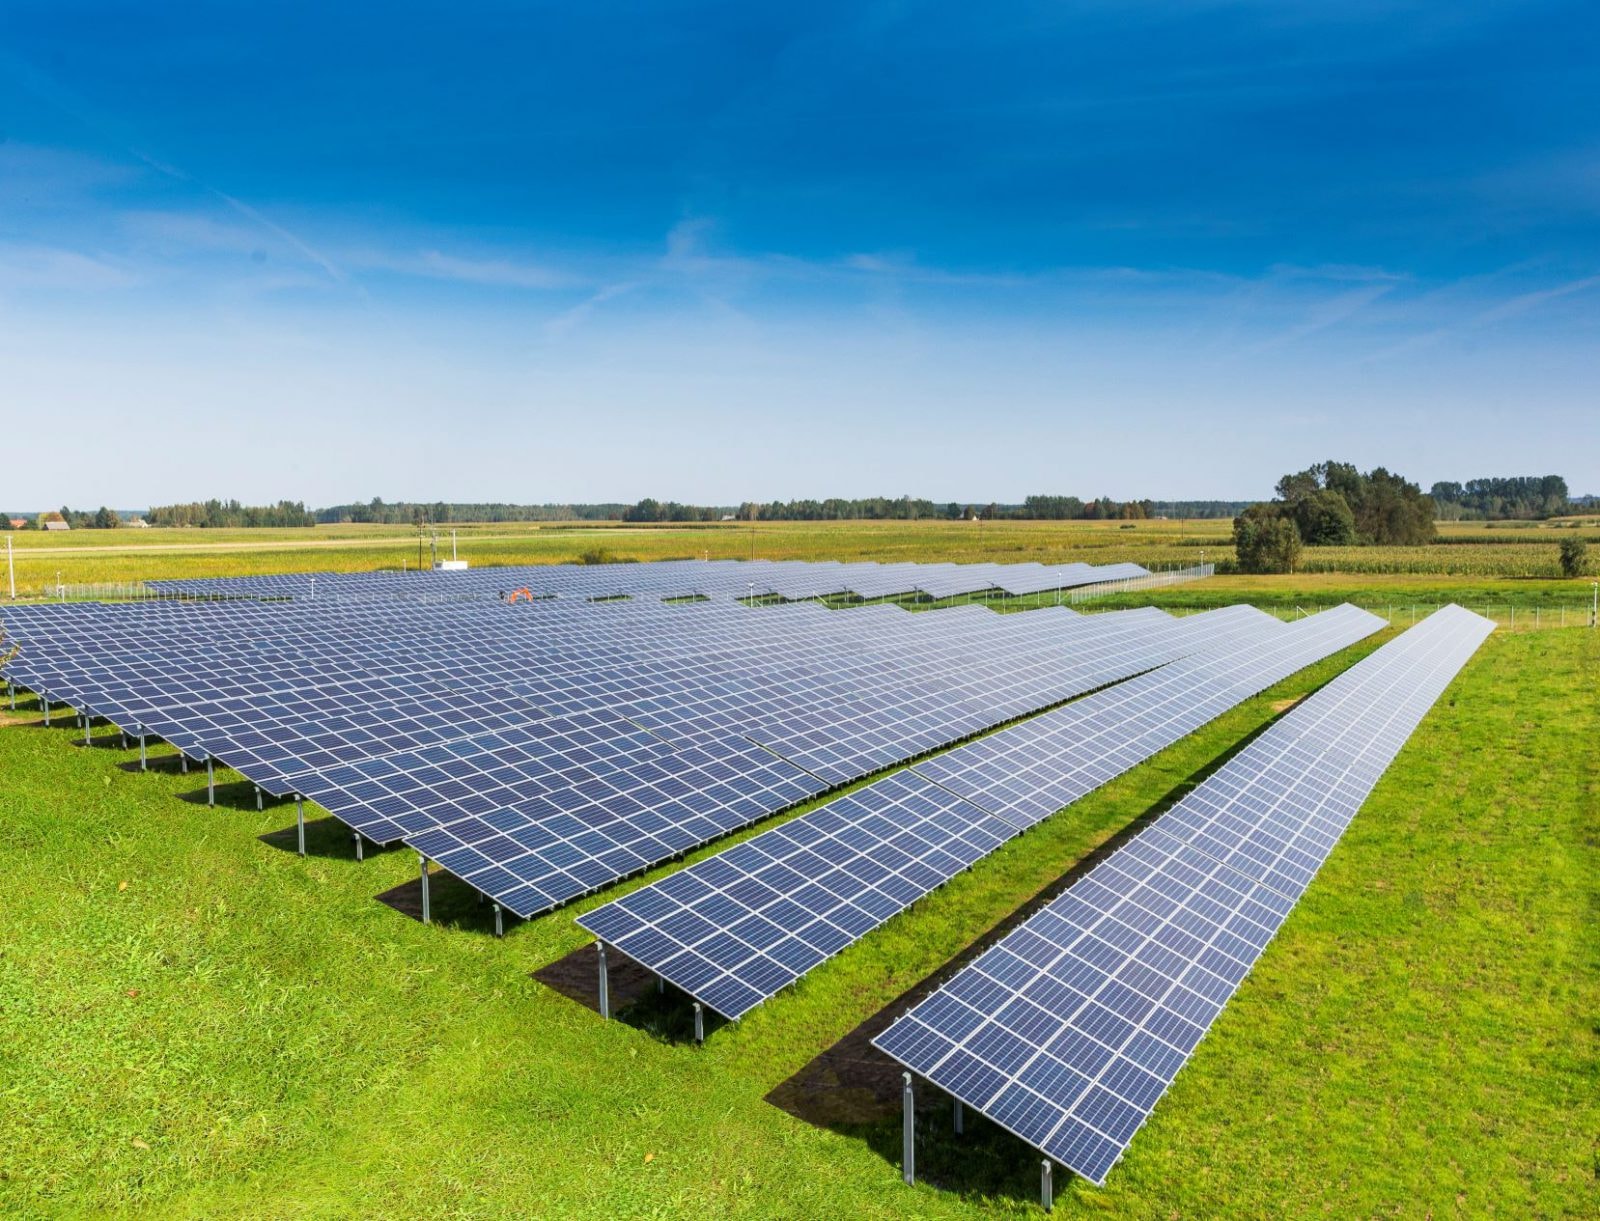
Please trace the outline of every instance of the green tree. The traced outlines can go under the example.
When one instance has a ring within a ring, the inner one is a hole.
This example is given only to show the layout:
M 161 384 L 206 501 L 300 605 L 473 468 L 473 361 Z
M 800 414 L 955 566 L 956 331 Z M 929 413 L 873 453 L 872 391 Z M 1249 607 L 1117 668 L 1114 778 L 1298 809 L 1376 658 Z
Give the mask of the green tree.
M 1356 539 L 1355 519 L 1351 509 L 1342 494 L 1319 488 L 1300 498 L 1293 506 L 1293 516 L 1303 542 L 1310 546 L 1332 546 L 1353 544 Z
M 1306 543 L 1319 546 L 1349 540 L 1344 525 L 1344 515 L 1333 498 L 1341 499 L 1353 522 L 1353 541 L 1365 544 L 1396 545 L 1419 545 L 1433 541 L 1436 535 L 1434 502 L 1417 485 L 1379 466 L 1364 474 L 1351 464 L 1327 461 L 1281 478 L 1275 488 L 1279 501 L 1294 515 Z
M 92 528 L 105 529 L 113 529 L 121 526 L 121 519 L 114 511 L 105 506 L 101 506 L 94 514 L 92 520 Z
M 1247 573 L 1293 573 L 1300 557 L 1302 541 L 1293 517 L 1282 504 L 1263 503 L 1250 506 L 1234 520 L 1234 540 L 1240 570 Z
M 1584 576 L 1588 569 L 1587 546 L 1583 538 L 1572 537 L 1563 540 L 1560 546 L 1560 563 L 1563 575 L 1569 579 Z

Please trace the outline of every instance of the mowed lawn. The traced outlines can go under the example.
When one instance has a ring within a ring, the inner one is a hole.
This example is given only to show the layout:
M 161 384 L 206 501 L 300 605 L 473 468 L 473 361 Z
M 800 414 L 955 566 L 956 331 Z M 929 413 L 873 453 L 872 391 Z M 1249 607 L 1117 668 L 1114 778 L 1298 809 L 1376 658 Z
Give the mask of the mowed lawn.
M 766 1102 L 767 1093 L 1058 878 L 1095 846 L 1174 796 L 1280 708 L 1374 646 L 1371 642 L 1280 685 L 1008 846 L 700 1049 L 597 1014 L 536 981 L 532 973 L 586 944 L 569 908 L 493 937 L 460 889 L 435 885 L 444 920 L 427 928 L 374 898 L 415 878 L 416 856 L 392 851 L 357 862 L 332 824 L 315 823 L 307 860 L 276 834 L 293 824 L 292 804 L 257 812 L 247 784 L 224 784 L 218 808 L 205 807 L 203 771 L 138 773 L 103 727 L 88 750 L 68 718 L 45 731 L 30 700 L 0 732 L 0 1214 L 26 1216 L 134 1211 L 179 1216 L 942 1217 L 1037 1212 L 1037 1156 L 976 1119 L 960 1144 L 946 1134 L 947 1111 L 925 1116 L 921 1185 L 899 1184 L 897 1116 L 828 1130 Z M 1060 1175 L 1058 1213 L 1093 1217 L 1595 1216 L 1600 859 L 1600 632 L 1496 633 L 1430 715 L 1102 1191 Z

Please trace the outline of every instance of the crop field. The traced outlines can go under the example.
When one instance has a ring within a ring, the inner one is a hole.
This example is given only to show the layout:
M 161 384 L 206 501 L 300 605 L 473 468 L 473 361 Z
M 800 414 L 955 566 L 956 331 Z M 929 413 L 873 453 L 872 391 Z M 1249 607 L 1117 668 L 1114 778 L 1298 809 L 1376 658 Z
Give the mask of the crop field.
M 462 555 L 475 566 L 608 560 L 719 558 L 1033 562 L 1136 562 L 1152 568 L 1194 565 L 1203 557 L 1226 572 L 1232 561 L 1231 524 L 1226 520 L 1019 522 L 878 521 L 739 523 L 637 526 L 612 523 L 540 523 L 455 526 Z M 409 527 L 346 525 L 311 529 L 207 530 L 165 529 L 12 534 L 19 595 L 39 595 L 57 585 L 152 579 L 322 570 L 355 571 L 427 564 L 430 552 Z M 1440 524 L 1441 542 L 1424 548 L 1360 547 L 1306 549 L 1301 574 L 1433 579 L 1452 588 L 1515 580 L 1520 589 L 1542 581 L 1560 582 L 1558 551 L 1563 538 L 1578 536 L 1600 548 L 1600 519 L 1589 517 L 1555 522 Z M 448 555 L 449 528 L 441 530 L 440 545 Z
M 67 717 L 47 729 L 30 699 L 0 716 L 0 857 L 7 865 L 0 924 L 0 1212 L 10 1217 L 127 1213 L 160 1216 L 1037 1216 L 1037 1155 L 975 1116 L 958 1141 L 943 1107 L 920 1116 L 918 1187 L 899 1183 L 899 1107 L 866 1072 L 854 1033 L 1026 909 L 1099 846 L 1172 802 L 1293 702 L 1393 635 L 1391 630 L 1279 684 L 1004 847 L 743 1020 L 692 1044 L 686 1003 L 647 996 L 608 1024 L 595 1013 L 593 950 L 572 917 L 671 871 L 668 866 L 494 937 L 466 886 L 434 878 L 434 925 L 418 923 L 414 854 L 370 852 L 361 864 L 332 820 L 312 823 L 309 858 L 294 854 L 292 804 L 256 811 L 250 786 L 224 773 L 216 809 L 205 806 L 203 775 L 179 773 L 169 753 L 148 774 L 105 728 L 87 748 Z M 1600 874 L 1599 631 L 1494 633 L 1422 725 L 1104 1189 L 1062 1175 L 1056 1210 L 1066 1216 L 1588 1216 L 1594 1213 Z M 1195 602 L 1338 599 L 1355 578 L 1222 578 L 1143 596 Z M 583 532 L 611 547 L 680 546 L 687 533 L 612 529 Z M 580 546 L 561 532 L 529 531 L 539 545 Z M 810 547 L 806 529 L 765 534 Z M 1457 588 L 1413 575 L 1411 591 Z

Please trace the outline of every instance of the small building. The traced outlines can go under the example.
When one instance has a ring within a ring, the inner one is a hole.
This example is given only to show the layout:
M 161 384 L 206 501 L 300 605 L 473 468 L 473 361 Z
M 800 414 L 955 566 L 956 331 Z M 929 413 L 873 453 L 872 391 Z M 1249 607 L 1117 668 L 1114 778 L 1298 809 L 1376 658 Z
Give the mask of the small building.
M 70 530 L 69 523 L 58 517 L 51 519 L 47 519 L 44 523 L 45 530 L 50 531 L 66 531 Z
M 11 530 L 22 530 L 26 528 L 28 524 L 28 519 L 24 518 L 8 518 L 9 523 Z
M 141 529 L 150 528 L 149 523 L 141 517 L 135 517 L 123 523 L 125 527 Z

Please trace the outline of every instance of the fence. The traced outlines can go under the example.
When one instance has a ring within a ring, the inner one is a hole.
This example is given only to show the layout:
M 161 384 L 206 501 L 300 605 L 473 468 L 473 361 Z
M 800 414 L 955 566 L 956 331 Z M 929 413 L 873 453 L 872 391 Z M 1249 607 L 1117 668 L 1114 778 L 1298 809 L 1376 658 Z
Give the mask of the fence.
M 1495 622 L 1499 629 L 1519 631 L 1572 627 L 1594 627 L 1592 603 L 1586 601 L 1576 604 L 1520 606 L 1508 603 L 1458 604 Z M 1396 627 L 1408 627 L 1447 604 L 1407 603 L 1369 604 L 1355 603 L 1363 609 L 1384 618 Z M 1296 605 L 1292 607 L 1264 606 L 1260 608 L 1283 619 L 1292 620 L 1307 616 L 1329 607 Z
M 1070 604 L 1075 605 L 1098 598 L 1132 592 L 1138 592 L 1180 584 L 1212 576 L 1215 571 L 1215 564 L 1204 563 L 1190 567 L 1150 573 L 1146 575 L 1096 583 L 1078 587 L 1069 591 Z
M 19 593 L 18 601 L 38 601 L 61 602 L 194 601 L 211 602 L 240 600 L 242 595 L 181 593 L 172 591 L 151 589 L 141 581 L 124 582 L 74 583 L 49 583 L 31 591 L 25 590 Z

